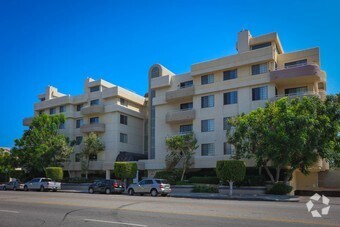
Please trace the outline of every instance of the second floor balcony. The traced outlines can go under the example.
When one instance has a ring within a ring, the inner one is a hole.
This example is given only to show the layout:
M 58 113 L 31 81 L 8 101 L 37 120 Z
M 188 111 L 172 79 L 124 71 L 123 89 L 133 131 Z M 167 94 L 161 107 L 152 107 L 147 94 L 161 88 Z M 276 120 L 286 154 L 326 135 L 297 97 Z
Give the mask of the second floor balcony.
M 93 124 L 88 124 L 82 125 L 80 129 L 82 133 L 88 133 L 92 132 L 101 133 L 105 132 L 105 124 L 103 123 L 91 123 Z
M 81 110 L 81 114 L 84 115 L 94 115 L 103 114 L 104 112 L 104 105 L 100 105 L 102 104 L 98 105 L 88 106 L 82 108 Z
M 195 110 L 191 109 L 187 109 L 189 110 L 182 110 L 178 111 L 170 112 L 166 114 L 166 121 L 168 124 L 171 123 L 180 123 L 184 122 L 191 121 L 196 118 L 195 117 L 196 113 Z
M 191 98 L 194 94 L 195 90 L 194 86 L 188 86 L 190 87 L 181 88 L 179 89 L 166 92 L 166 94 L 165 98 L 167 102 L 178 101 L 178 100 L 182 100 L 186 98 Z

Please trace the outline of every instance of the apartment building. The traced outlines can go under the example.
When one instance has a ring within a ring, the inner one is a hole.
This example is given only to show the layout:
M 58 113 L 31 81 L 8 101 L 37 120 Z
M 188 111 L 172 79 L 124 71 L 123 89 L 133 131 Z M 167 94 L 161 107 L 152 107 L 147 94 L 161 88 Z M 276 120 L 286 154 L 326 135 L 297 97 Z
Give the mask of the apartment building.
M 47 87 L 45 93 L 38 95 L 40 101 L 34 104 L 34 115 L 38 115 L 44 113 L 51 115 L 56 114 L 64 114 L 66 118 L 65 124 L 60 126 L 60 133 L 64 134 L 72 140 L 76 141 L 74 152 L 71 156 L 69 161 L 65 163 L 64 170 L 69 171 L 71 177 L 80 177 L 82 172 L 80 158 L 80 153 L 83 147 L 83 140 L 86 135 L 91 132 L 97 133 L 105 145 L 105 151 L 90 157 L 89 173 L 96 171 L 106 171 L 106 178 L 109 178 L 115 161 L 117 160 L 136 161 L 141 158 L 147 158 L 147 152 L 144 151 L 144 141 L 143 137 L 145 126 L 145 98 L 135 93 L 118 86 L 112 84 L 104 80 L 95 80 L 86 78 L 84 88 L 84 94 L 73 96 L 60 93 L 57 88 L 50 86 Z M 31 123 L 33 117 L 23 119 L 23 124 L 27 126 Z
M 194 132 L 197 139 L 199 147 L 196 151 L 193 168 L 212 168 L 216 167 L 216 161 L 229 159 L 235 151 L 234 147 L 226 141 L 227 118 L 251 111 L 259 107 L 264 107 L 266 102 L 274 101 L 281 97 L 286 96 L 294 97 L 303 95 L 325 97 L 326 85 L 326 73 L 320 69 L 320 57 L 318 47 L 289 53 L 285 53 L 277 32 L 253 37 L 248 30 L 239 31 L 236 46 L 237 54 L 191 65 L 190 73 L 176 74 L 158 63 L 150 67 L 149 76 L 149 160 L 145 161 L 145 168 L 151 170 L 163 169 L 165 165 L 165 157 L 167 153 L 165 139 L 170 136 L 181 133 Z M 325 162 L 319 162 L 316 171 L 326 168 Z M 248 166 L 253 165 L 252 161 L 247 161 Z

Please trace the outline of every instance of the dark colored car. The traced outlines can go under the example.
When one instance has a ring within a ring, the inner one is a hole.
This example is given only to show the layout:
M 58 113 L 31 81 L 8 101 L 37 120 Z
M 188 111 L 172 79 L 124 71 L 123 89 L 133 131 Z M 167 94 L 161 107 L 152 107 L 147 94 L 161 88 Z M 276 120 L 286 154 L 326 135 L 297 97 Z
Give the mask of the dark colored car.
M 4 185 L 3 186 L 3 190 L 23 190 L 24 188 L 24 184 L 23 184 L 18 181 L 13 181 L 9 182 Z
M 100 180 L 96 181 L 89 186 L 88 191 L 88 192 L 92 194 L 96 192 L 105 193 L 107 194 L 116 193 L 120 194 L 124 192 L 125 189 L 122 181 L 113 179 L 114 180 Z

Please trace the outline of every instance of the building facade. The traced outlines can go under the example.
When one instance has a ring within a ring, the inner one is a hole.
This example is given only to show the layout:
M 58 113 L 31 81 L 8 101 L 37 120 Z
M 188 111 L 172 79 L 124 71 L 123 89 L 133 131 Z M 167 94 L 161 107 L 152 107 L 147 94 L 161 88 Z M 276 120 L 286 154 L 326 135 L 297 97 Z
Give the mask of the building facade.
M 137 94 L 103 80 L 94 80 L 90 78 L 85 79 L 84 94 L 73 96 L 62 94 L 57 89 L 51 86 L 46 87 L 46 92 L 38 96 L 40 102 L 34 103 L 34 113 L 37 115 L 44 113 L 51 115 L 56 114 L 64 114 L 66 118 L 65 124 L 60 126 L 59 131 L 64 134 L 72 140 L 77 141 L 69 161 L 65 163 L 64 169 L 70 172 L 70 177 L 80 177 L 82 172 L 81 166 L 80 153 L 83 147 L 83 140 L 85 136 L 91 132 L 97 133 L 101 139 L 105 146 L 105 151 L 90 157 L 89 172 L 98 171 L 106 171 L 106 177 L 110 176 L 114 163 L 118 158 L 123 159 L 136 156 L 147 158 L 143 149 L 144 145 L 143 135 L 145 126 L 145 98 Z M 26 118 L 22 123 L 27 126 L 31 123 L 32 118 Z

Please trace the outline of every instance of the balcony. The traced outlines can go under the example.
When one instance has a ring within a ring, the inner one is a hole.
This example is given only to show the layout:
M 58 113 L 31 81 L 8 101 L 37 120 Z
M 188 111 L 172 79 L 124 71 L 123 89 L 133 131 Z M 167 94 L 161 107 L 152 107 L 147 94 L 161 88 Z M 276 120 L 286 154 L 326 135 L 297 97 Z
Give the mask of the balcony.
M 26 117 L 28 118 L 24 118 L 23 121 L 23 125 L 26 126 L 30 126 L 31 122 L 32 124 L 33 118 L 34 117 Z
M 155 89 L 165 87 L 167 87 L 171 85 L 171 76 L 169 75 L 165 75 L 167 76 L 161 76 L 156 78 L 152 78 L 151 81 L 151 89 Z
M 270 81 L 275 83 L 277 85 L 292 85 L 302 83 L 304 84 L 309 83 L 313 83 L 319 81 L 325 81 L 325 74 L 322 70 L 321 71 L 319 66 L 315 64 L 305 64 L 301 65 L 296 65 L 295 67 L 291 67 L 283 69 L 276 70 L 270 72 Z
M 169 123 L 180 123 L 184 122 L 191 121 L 194 119 L 195 119 L 195 110 L 191 110 L 193 109 L 189 110 L 184 110 L 172 112 L 167 113 L 166 116 L 166 122 Z
M 270 100 L 268 101 L 273 102 L 279 100 L 280 98 L 287 97 L 291 99 L 295 98 L 300 97 L 300 98 L 305 96 L 309 97 L 313 96 L 321 98 L 322 96 L 320 95 L 323 95 L 313 91 L 308 91 L 308 92 L 297 93 L 289 94 L 276 95 L 275 97 L 270 98 Z
M 166 96 L 165 97 L 167 102 L 169 102 L 181 100 L 188 98 L 190 98 L 194 95 L 195 89 L 192 85 L 191 87 L 182 88 L 175 90 L 166 92 Z
M 104 105 L 95 105 L 91 106 L 87 106 L 82 108 L 81 110 L 81 114 L 84 115 L 92 115 L 103 114 L 104 112 Z
M 95 124 L 90 124 L 82 125 L 80 129 L 82 133 L 88 133 L 92 132 L 101 133 L 105 132 L 105 124 L 101 123 L 93 123 Z

